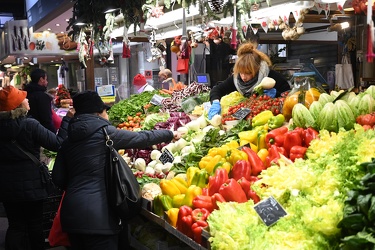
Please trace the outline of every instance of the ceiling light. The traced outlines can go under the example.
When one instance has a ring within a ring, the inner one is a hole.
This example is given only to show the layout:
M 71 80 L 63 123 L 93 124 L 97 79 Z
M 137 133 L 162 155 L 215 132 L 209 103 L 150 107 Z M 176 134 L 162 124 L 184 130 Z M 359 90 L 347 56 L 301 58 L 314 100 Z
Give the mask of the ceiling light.
M 28 60 L 28 57 L 26 56 L 22 57 L 26 60 Z
M 54 24 L 58 27 L 61 25 L 58 23 Z
M 349 22 L 344 22 L 340 24 L 342 29 L 345 29 L 349 27 L 349 25 L 350 27 Z
M 102 13 L 106 13 L 104 14 L 108 13 L 112 13 L 120 10 L 120 8 L 116 8 L 112 6 L 110 6 Z
M 47 28 L 47 31 L 51 31 L 51 28 Z
M 4 66 L 5 68 L 9 68 L 13 65 L 9 64 L 5 64 Z
M 86 25 L 86 23 L 81 21 L 77 21 L 77 22 L 73 24 L 77 26 L 82 26 Z
M 66 22 L 69 22 L 69 19 L 65 19 Z

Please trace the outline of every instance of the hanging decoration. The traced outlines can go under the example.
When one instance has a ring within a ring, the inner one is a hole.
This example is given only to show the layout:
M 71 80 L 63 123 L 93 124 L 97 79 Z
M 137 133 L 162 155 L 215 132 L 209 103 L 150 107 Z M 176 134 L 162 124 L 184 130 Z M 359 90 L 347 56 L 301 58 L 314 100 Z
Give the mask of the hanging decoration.
M 86 60 L 88 56 L 88 43 L 86 39 L 86 34 L 83 28 L 82 28 L 79 34 L 78 40 L 78 44 L 77 48 L 78 52 L 78 57 L 81 64 L 83 68 L 87 68 L 86 61 Z
M 128 30 L 125 26 L 124 28 L 123 35 L 123 43 L 122 58 L 129 58 L 131 57 L 131 53 L 130 48 L 128 34 Z

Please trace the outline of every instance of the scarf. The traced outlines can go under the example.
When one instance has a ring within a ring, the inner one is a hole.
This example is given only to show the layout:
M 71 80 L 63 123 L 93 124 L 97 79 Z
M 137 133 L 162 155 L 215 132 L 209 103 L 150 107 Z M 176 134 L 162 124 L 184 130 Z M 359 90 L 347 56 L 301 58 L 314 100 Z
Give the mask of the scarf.
M 260 84 L 264 77 L 268 76 L 270 70 L 269 67 L 265 61 L 261 61 L 260 68 L 257 75 L 252 79 L 246 82 L 243 81 L 239 75 L 235 76 L 235 74 L 233 77 L 235 86 L 238 92 L 242 94 L 243 96 L 248 97 L 252 94 L 255 87 Z

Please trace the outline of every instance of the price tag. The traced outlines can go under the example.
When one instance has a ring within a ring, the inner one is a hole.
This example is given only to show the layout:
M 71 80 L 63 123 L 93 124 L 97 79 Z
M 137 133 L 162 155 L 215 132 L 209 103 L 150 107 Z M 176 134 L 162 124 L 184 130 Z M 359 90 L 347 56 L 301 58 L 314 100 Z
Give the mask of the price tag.
M 162 100 L 165 98 L 159 95 L 156 94 L 151 98 L 150 103 L 157 106 L 161 106 L 162 104 Z
M 243 119 L 249 114 L 250 114 L 251 110 L 248 108 L 240 108 L 239 110 L 235 112 L 232 116 L 238 120 L 242 120 Z
M 167 149 L 164 149 L 164 150 L 159 158 L 160 161 L 164 164 L 170 162 L 171 164 L 174 160 L 173 154 Z
M 258 203 L 254 207 L 259 216 L 266 226 L 270 226 L 277 222 L 279 219 L 287 215 L 286 211 L 284 209 L 278 202 L 275 198 L 271 196 L 267 199 Z

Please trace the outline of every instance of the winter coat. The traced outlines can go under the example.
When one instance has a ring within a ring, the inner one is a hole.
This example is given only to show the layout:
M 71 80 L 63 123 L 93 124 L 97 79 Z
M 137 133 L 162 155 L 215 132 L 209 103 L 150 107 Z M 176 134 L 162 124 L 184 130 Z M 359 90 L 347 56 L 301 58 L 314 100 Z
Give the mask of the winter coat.
M 57 135 L 53 133 L 44 127 L 35 119 L 26 117 L 27 111 L 21 107 L 11 111 L 6 111 L 0 112 L 0 159 L 1 163 L 0 170 L 0 201 L 35 201 L 47 198 L 47 193 L 42 186 L 39 169 L 30 158 L 21 151 L 11 141 L 15 139 L 20 146 L 25 150 L 33 154 L 39 160 L 40 146 L 52 151 L 57 151 L 63 141 L 67 137 L 68 117 L 63 118 L 60 130 Z
M 107 202 L 104 173 L 104 169 L 109 158 L 109 152 L 105 142 L 105 136 L 102 129 L 104 126 L 113 142 L 114 149 L 145 148 L 163 142 L 168 142 L 173 139 L 173 133 L 168 130 L 147 131 L 135 132 L 124 130 L 118 130 L 114 126 L 110 125 L 109 121 L 93 114 L 81 114 L 73 118 L 70 123 L 68 130 L 68 138 L 59 150 L 57 155 L 52 174 L 52 178 L 56 184 L 65 190 L 65 195 L 62 203 L 61 212 L 61 219 L 62 229 L 68 233 L 109 235 L 118 233 L 119 227 L 119 219 L 108 206 Z
M 46 92 L 47 88 L 43 86 L 41 86 L 36 83 L 31 83 L 26 85 L 25 89 L 27 92 L 27 97 L 29 101 L 30 109 L 28 115 L 39 121 L 44 127 L 55 133 L 56 133 L 56 129 L 53 123 L 52 116 L 52 102 L 51 104 L 53 98 Z
M 217 100 L 215 99 L 219 100 L 224 96 L 231 93 L 232 92 L 237 90 L 235 86 L 233 76 L 230 76 L 224 81 L 212 88 L 210 92 L 210 101 Z M 276 82 L 275 86 L 276 92 L 276 97 L 280 97 L 281 93 L 290 90 L 290 86 L 287 80 L 279 73 L 273 70 L 270 70 L 268 77 L 273 78 Z

